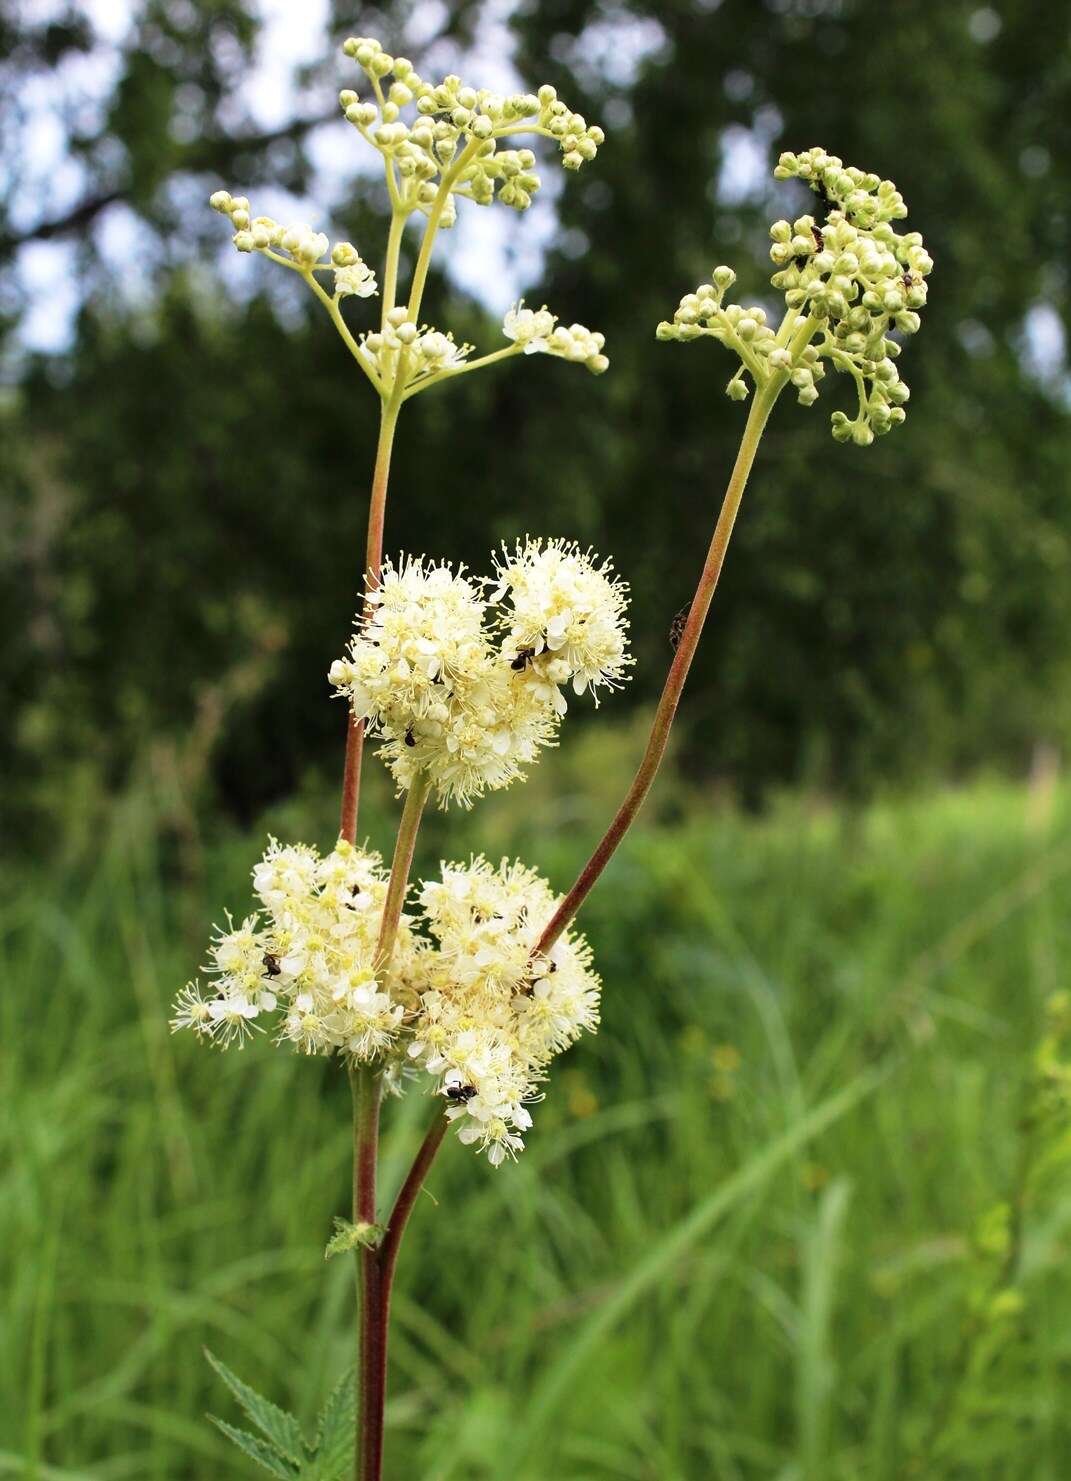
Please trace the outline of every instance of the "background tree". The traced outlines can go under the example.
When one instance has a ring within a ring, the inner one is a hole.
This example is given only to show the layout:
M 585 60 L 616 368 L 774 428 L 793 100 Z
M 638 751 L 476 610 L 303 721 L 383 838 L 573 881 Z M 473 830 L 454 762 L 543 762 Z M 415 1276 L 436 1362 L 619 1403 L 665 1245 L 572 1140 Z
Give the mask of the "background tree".
M 701 533 L 727 464 L 743 413 L 721 393 L 728 372 L 713 351 L 678 357 L 653 341 L 653 326 L 716 260 L 735 264 L 758 300 L 769 159 L 815 140 L 894 173 L 936 259 L 926 335 L 903 361 L 920 407 L 878 460 L 830 443 L 826 419 L 842 388 L 833 384 L 791 439 L 771 425 L 687 709 L 687 755 L 696 776 L 725 778 L 750 795 L 796 779 L 853 789 L 995 762 L 1021 769 L 1038 743 L 1066 737 L 1071 580 L 1066 474 L 1071 428 L 1063 347 L 1071 225 L 1066 212 L 1071 73 L 1059 7 L 908 1 L 879 14 L 862 0 L 600 4 L 547 0 L 509 18 L 520 70 L 549 76 L 609 133 L 598 174 L 555 203 L 560 222 L 528 298 L 580 315 L 606 330 L 611 373 L 561 394 L 550 365 L 533 366 L 534 398 L 505 375 L 462 382 L 420 408 L 421 443 L 402 450 L 398 470 L 434 550 L 467 560 L 480 553 L 498 489 L 508 483 L 524 526 L 611 547 L 635 594 L 638 703 L 661 668 L 671 619 L 691 589 Z M 215 747 L 214 778 L 241 813 L 291 789 L 307 764 L 336 762 L 342 721 L 318 683 L 351 611 L 361 556 L 334 539 L 341 502 L 360 498 L 373 415 L 312 308 L 260 273 L 251 298 L 222 263 L 208 191 L 280 177 L 361 245 L 382 229 L 380 185 L 347 174 L 356 161 L 335 115 L 335 60 L 299 68 L 288 112 L 274 125 L 238 112 L 237 86 L 255 55 L 261 28 L 251 4 L 145 0 L 114 47 L 71 5 L 49 24 L 7 18 L 7 191 L 0 205 L 4 251 L 23 267 L 44 244 L 69 244 L 80 309 L 69 347 L 28 354 L 17 336 L 23 303 L 5 300 L 10 390 L 3 407 L 9 511 L 3 527 L 6 680 L 16 698 L 2 759 L 27 771 L 19 810 L 45 802 L 73 759 L 114 780 L 124 774 L 146 736 L 185 732 L 207 687 L 262 652 L 272 676 L 231 708 Z M 74 66 L 108 66 L 98 104 L 63 108 L 68 199 L 34 185 L 28 139 L 40 90 L 69 89 Z M 428 7 L 398 4 L 363 14 L 361 26 L 444 60 L 471 45 L 481 5 L 443 7 L 441 37 L 427 37 Z M 444 317 L 493 344 L 498 326 L 477 303 L 453 302 Z M 350 9 L 334 5 L 319 57 L 355 25 Z M 121 226 L 133 248 L 119 273 L 111 238 Z M 437 456 L 449 430 L 453 452 L 448 480 Z

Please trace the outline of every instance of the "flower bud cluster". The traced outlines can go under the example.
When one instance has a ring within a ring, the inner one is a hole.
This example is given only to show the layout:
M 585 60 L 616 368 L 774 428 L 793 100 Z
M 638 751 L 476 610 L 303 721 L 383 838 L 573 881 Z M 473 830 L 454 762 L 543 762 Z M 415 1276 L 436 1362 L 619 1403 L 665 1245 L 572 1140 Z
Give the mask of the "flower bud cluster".
M 257 251 L 273 255 L 304 273 L 333 271 L 336 296 L 370 297 L 378 291 L 374 272 L 361 258 L 356 248 L 350 242 L 338 241 L 331 247 L 327 235 L 303 223 L 286 226 L 267 216 L 250 217 L 250 204 L 245 196 L 234 197 L 222 189 L 210 197 L 211 207 L 230 219 L 235 229 L 233 241 L 237 250 L 244 253 Z M 326 260 L 330 246 L 330 260 Z
M 384 395 L 389 395 L 400 375 L 404 390 L 417 389 L 434 374 L 459 368 L 474 348 L 468 344 L 457 345 L 451 332 L 443 333 L 427 325 L 418 325 L 409 319 L 405 308 L 399 306 L 389 311 L 380 329 L 359 337 L 359 353 L 374 382 Z
M 530 541 L 498 567 L 498 587 L 488 599 L 489 582 L 419 558 L 386 564 L 367 594 L 365 609 L 346 656 L 332 664 L 329 681 L 382 742 L 379 752 L 400 788 L 409 788 L 421 773 L 429 779 L 443 805 L 452 800 L 467 806 L 486 791 L 501 789 L 520 777 L 545 746 L 554 744 L 566 703 L 560 687 L 571 682 L 577 692 L 620 684 L 628 667 L 624 586 L 575 546 Z
M 219 933 L 210 947 L 207 990 L 192 982 L 178 997 L 172 1028 L 192 1028 L 198 1036 L 222 1047 L 242 1041 L 261 1026 L 256 1020 L 279 1010 L 275 1026 L 278 1042 L 288 1042 L 307 1053 L 339 1053 L 363 1062 L 381 1056 L 397 1039 L 407 1004 L 415 1000 L 406 986 L 419 946 L 403 914 L 389 970 L 377 963 L 377 946 L 388 880 L 378 855 L 358 850 L 341 839 L 327 857 L 304 845 L 281 846 L 274 839 L 252 875 L 262 911 Z
M 440 1089 L 450 1102 L 446 1115 L 457 1123 L 459 1139 L 485 1151 L 494 1166 L 522 1149 L 522 1133 L 532 1125 L 526 1105 L 535 1098 L 549 1062 L 585 1032 L 597 1028 L 600 984 L 586 939 L 567 930 L 546 956 L 532 956 L 537 940 L 559 901 L 545 880 L 525 866 L 503 860 L 496 870 L 481 856 L 466 865 L 443 864 L 440 879 L 420 886 L 420 905 L 436 949 L 421 960 L 426 984 L 408 1051 L 410 1059 L 438 1078 Z
M 379 856 L 339 840 L 331 854 L 271 840 L 252 877 L 262 910 L 218 933 L 211 944 L 207 986 L 192 982 L 177 997 L 172 1025 L 224 1049 L 271 1025 L 275 1041 L 309 1054 L 341 1056 L 351 1063 L 377 1063 L 398 1091 L 421 1070 L 464 1142 L 486 1151 L 493 1166 L 519 1151 L 532 1119 L 527 1109 L 551 1060 L 598 1022 L 600 986 L 585 939 L 567 930 L 545 956 L 533 951 L 559 900 L 544 880 L 521 864 L 503 862 L 496 871 L 482 858 L 442 866 L 440 878 L 417 886 L 421 916 L 403 913 L 389 962 L 380 958 L 378 945 L 388 881 Z
M 831 418 L 834 439 L 866 445 L 904 421 L 909 391 L 895 364 L 902 347 L 892 334 L 911 335 L 918 331 L 933 262 L 918 233 L 898 234 L 891 223 L 906 215 L 906 206 L 892 182 L 842 165 L 841 160 L 817 148 L 799 154 L 783 153 L 774 174 L 779 179 L 800 178 L 821 196 L 826 211 L 823 224 L 810 214 L 772 224 L 773 286 L 784 293 L 787 312 L 778 329 L 767 326 L 763 310 L 724 303 L 724 294 L 736 279 L 728 267 L 715 268 L 712 281 L 683 298 L 672 322 L 658 325 L 659 339 L 716 338 L 737 353 L 742 367 L 729 383 L 728 393 L 736 399 L 747 397 L 746 371 L 760 388 L 776 376 L 792 384 L 802 405 L 814 404 L 826 362 L 855 381 L 859 407 L 854 419 L 837 410 Z
M 732 350 L 741 361 L 741 368 L 729 383 L 726 391 L 732 399 L 744 400 L 749 393 L 743 374 L 746 369 L 758 385 L 764 385 L 774 370 L 804 371 L 814 379 L 817 353 L 805 360 L 800 352 L 795 355 L 783 345 L 780 337 L 767 323 L 767 312 L 759 305 L 745 307 L 724 301 L 726 294 L 736 281 L 736 273 L 730 268 L 721 264 L 713 269 L 711 280 L 682 298 L 672 321 L 659 323 L 656 333 L 659 339 L 687 342 L 704 336 L 714 338 Z
M 569 326 L 559 325 L 555 316 L 544 306 L 538 310 L 525 309 L 522 299 L 506 313 L 503 323 L 503 335 L 522 348 L 525 354 L 546 353 L 583 365 L 592 373 L 600 374 L 608 368 L 609 358 L 603 353 L 605 338 L 602 334 L 575 323 Z
M 441 211 L 440 224 L 448 227 L 456 218 L 455 197 L 464 197 L 486 206 L 495 199 L 517 210 L 526 209 L 541 184 L 530 149 L 499 148 L 499 141 L 524 132 L 552 139 L 559 147 L 564 168 L 575 170 L 594 157 L 604 138 L 603 131 L 569 108 L 547 84 L 535 94 L 505 94 L 469 87 L 453 74 L 434 84 L 419 77 L 408 58 L 393 57 L 373 38 L 351 37 L 342 48 L 365 72 L 373 93 L 364 100 L 351 87 L 340 92 L 340 104 L 347 120 L 383 155 L 404 210 Z M 402 111 L 412 107 L 407 120 Z M 445 199 L 438 195 L 445 184 Z

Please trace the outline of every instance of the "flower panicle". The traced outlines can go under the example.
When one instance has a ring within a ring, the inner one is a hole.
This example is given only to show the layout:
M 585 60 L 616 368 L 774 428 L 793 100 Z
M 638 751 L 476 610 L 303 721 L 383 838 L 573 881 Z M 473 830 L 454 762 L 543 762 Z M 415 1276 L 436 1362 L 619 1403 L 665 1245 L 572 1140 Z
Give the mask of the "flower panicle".
M 405 213 L 438 211 L 443 227 L 456 221 L 456 199 L 464 198 L 484 207 L 495 201 L 520 212 L 528 208 L 541 183 L 532 149 L 511 147 L 511 139 L 526 134 L 543 137 L 557 144 L 563 167 L 573 172 L 594 159 L 605 138 L 603 130 L 570 108 L 549 84 L 534 93 L 505 94 L 469 86 L 453 73 L 435 84 L 420 77 L 408 59 L 390 55 L 375 38 L 350 37 L 342 49 L 364 72 L 372 91 L 364 99 L 351 87 L 340 92 L 339 102 L 346 120 L 383 156 L 398 204 Z
M 357 249 L 349 241 L 336 241 L 332 247 L 327 235 L 304 223 L 286 225 L 266 216 L 251 217 L 251 207 L 247 196 L 232 196 L 228 190 L 218 190 L 211 195 L 209 203 L 215 211 L 228 217 L 235 230 L 233 245 L 241 253 L 259 252 L 271 256 L 307 275 L 320 272 L 333 272 L 336 298 L 374 296 L 378 291 L 375 273 L 361 258 Z
M 548 1065 L 583 1033 L 597 1028 L 600 985 L 585 938 L 567 931 L 545 956 L 536 951 L 540 933 L 559 901 L 545 879 L 521 863 L 503 859 L 496 869 L 479 855 L 464 863 L 443 863 L 438 878 L 415 886 L 415 912 L 404 913 L 390 962 L 379 959 L 378 944 L 389 878 L 378 855 L 340 840 L 329 854 L 272 839 L 252 875 L 260 911 L 217 931 L 209 948 L 208 984 L 190 983 L 177 994 L 171 1025 L 220 1048 L 242 1047 L 254 1033 L 272 1029 L 274 1041 L 302 1052 L 379 1065 L 397 1091 L 421 1076 L 427 1091 L 440 1097 L 461 1141 L 485 1152 L 493 1166 L 520 1152 Z
M 821 199 L 823 220 L 806 212 L 791 222 L 782 219 L 771 226 L 772 285 L 784 294 L 786 313 L 777 329 L 767 323 L 765 310 L 724 302 L 736 274 L 726 265 L 715 267 L 710 280 L 682 299 L 672 319 L 657 326 L 658 339 L 687 341 L 706 336 L 725 344 L 742 362 L 726 388 L 733 400 L 749 396 L 748 376 L 757 387 L 790 382 L 803 406 L 815 403 L 827 363 L 854 381 L 858 404 L 854 419 L 838 409 L 830 419 L 833 438 L 865 446 L 905 421 L 909 390 L 895 363 L 901 352 L 900 337 L 918 332 L 933 263 L 918 232 L 899 234 L 892 224 L 908 214 L 902 196 L 892 182 L 848 166 L 819 147 L 798 154 L 782 153 L 774 173 L 777 180 L 799 179 Z
M 445 806 L 450 800 L 465 805 L 520 778 L 545 746 L 554 745 L 567 704 L 563 690 L 568 685 L 578 695 L 619 687 L 633 663 L 627 649 L 627 589 L 605 562 L 567 541 L 526 540 L 496 559 L 496 577 L 478 578 L 447 565 L 404 556 L 383 566 L 379 580 L 371 587 L 346 655 L 331 666 L 328 680 L 381 743 L 379 752 L 402 790 L 424 774 Z

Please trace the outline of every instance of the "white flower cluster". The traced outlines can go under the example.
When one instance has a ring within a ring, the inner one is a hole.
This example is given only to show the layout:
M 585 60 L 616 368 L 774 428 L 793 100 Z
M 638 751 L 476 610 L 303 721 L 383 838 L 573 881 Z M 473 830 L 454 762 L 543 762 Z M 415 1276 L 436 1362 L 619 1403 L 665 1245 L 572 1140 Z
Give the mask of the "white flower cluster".
M 538 310 L 526 309 L 522 300 L 506 313 L 503 323 L 503 334 L 521 348 L 525 354 L 546 353 L 583 365 L 593 373 L 600 374 L 608 368 L 609 360 L 603 352 L 605 339 L 602 334 L 579 324 L 568 326 L 558 325 L 556 317 L 544 306 Z
M 688 340 L 707 335 L 729 346 L 741 359 L 741 369 L 729 383 L 729 394 L 739 400 L 747 396 L 745 370 L 760 388 L 776 375 L 790 380 L 802 405 L 816 401 L 825 361 L 855 380 L 859 408 L 854 419 L 839 411 L 832 413 L 833 438 L 864 446 L 904 421 L 909 392 L 894 363 L 902 348 L 892 334 L 911 335 L 918 331 L 933 262 L 918 233 L 898 234 L 891 223 L 907 215 L 903 199 L 892 182 L 844 165 L 817 147 L 800 154 L 783 153 L 774 172 L 777 179 L 801 178 L 823 199 L 826 217 L 822 225 L 810 214 L 773 224 L 771 258 L 778 269 L 770 281 L 784 293 L 787 313 L 775 332 L 761 309 L 722 303 L 736 276 L 727 266 L 715 268 L 711 281 L 683 298 L 672 322 L 658 325 L 658 338 Z
M 499 149 L 500 141 L 525 132 L 546 137 L 558 143 L 565 168 L 575 170 L 594 157 L 604 138 L 602 130 L 571 110 L 548 84 L 536 94 L 502 94 L 466 86 L 453 74 L 436 84 L 421 80 L 408 59 L 392 57 L 375 38 L 348 38 L 342 49 L 367 73 L 373 96 L 363 101 L 353 89 L 342 90 L 339 102 L 348 121 L 384 156 L 404 210 L 431 210 L 445 176 L 450 178 L 440 224 L 450 226 L 456 217 L 455 197 L 463 197 L 485 206 L 495 199 L 520 211 L 527 208 L 540 185 L 531 149 Z M 415 115 L 405 122 L 401 110 L 413 104 Z
M 465 865 L 443 864 L 440 880 L 420 886 L 420 904 L 436 949 L 422 960 L 426 983 L 408 1052 L 410 1058 L 436 1077 L 450 1104 L 446 1114 L 458 1123 L 459 1139 L 486 1151 L 493 1166 L 519 1151 L 532 1119 L 525 1105 L 535 1097 L 549 1061 L 598 1023 L 600 980 L 592 968 L 590 948 L 584 938 L 566 930 L 546 957 L 532 957 L 533 949 L 559 901 L 546 882 L 530 868 L 503 860 L 496 871 L 482 856 Z
M 398 1036 L 407 1004 L 417 1001 L 406 985 L 419 947 L 403 914 L 389 969 L 377 962 L 377 946 L 388 878 L 378 855 L 366 853 L 340 839 L 333 852 L 325 857 L 306 845 L 280 846 L 274 839 L 253 873 L 254 890 L 264 911 L 218 934 L 210 949 L 208 990 L 192 982 L 178 997 L 172 1028 L 188 1027 L 219 1046 L 241 1041 L 259 1026 L 256 1019 L 279 1010 L 277 1037 L 309 1053 L 342 1053 L 355 1060 L 370 1060 L 384 1053 Z
M 451 333 L 443 333 L 427 325 L 418 325 L 408 319 L 406 308 L 397 307 L 388 311 L 381 329 L 361 336 L 358 343 L 358 353 L 373 382 L 383 395 L 389 395 L 400 375 L 404 391 L 409 392 L 418 389 L 435 374 L 461 368 L 473 348 L 470 344 L 457 345 Z
M 521 664 L 530 681 L 540 684 L 554 705 L 564 711 L 565 702 L 558 686 L 569 681 L 578 696 L 590 688 L 597 705 L 599 687 L 616 688 L 624 681 L 633 660 L 627 651 L 627 586 L 612 574 L 612 561 L 599 562 L 591 550 L 582 553 L 576 545 L 559 540 L 529 540 L 495 558 L 498 583 L 491 600 L 509 598 L 504 649 L 512 667 Z
M 525 1105 L 534 1098 L 550 1060 L 597 1024 L 600 986 L 585 939 L 566 930 L 546 957 L 532 953 L 559 900 L 542 878 L 517 862 L 494 869 L 482 858 L 442 866 L 440 879 L 417 887 L 425 930 L 418 934 L 416 918 L 404 913 L 389 964 L 376 958 L 387 880 L 379 857 L 341 841 L 326 857 L 306 845 L 281 846 L 274 839 L 252 876 L 263 911 L 218 934 L 210 947 L 209 987 L 191 983 L 177 997 L 172 1029 L 188 1028 L 219 1048 L 239 1044 L 270 1020 L 277 1041 L 304 1052 L 381 1065 L 395 1090 L 422 1070 L 458 1125 L 459 1139 L 486 1151 L 493 1166 L 519 1151 L 532 1119 Z
M 330 250 L 330 261 L 325 261 L 330 244 L 327 235 L 303 223 L 286 226 L 267 216 L 250 217 L 250 203 L 245 196 L 234 197 L 223 189 L 212 194 L 209 201 L 212 208 L 229 218 L 235 229 L 233 241 L 237 250 L 244 253 L 257 251 L 280 257 L 290 265 L 305 273 L 333 271 L 336 297 L 356 296 L 369 297 L 378 292 L 375 275 L 350 242 L 338 241 Z
M 498 587 L 488 599 L 489 582 L 416 557 L 384 565 L 379 582 L 368 590 L 365 609 L 346 656 L 332 664 L 329 682 L 382 740 L 380 751 L 400 788 L 408 788 L 423 773 L 444 805 L 451 799 L 467 806 L 486 791 L 501 789 L 520 777 L 544 746 L 554 744 L 566 703 L 560 687 L 571 682 L 577 692 L 620 683 L 627 671 L 625 587 L 590 555 L 565 542 L 529 541 L 498 566 Z

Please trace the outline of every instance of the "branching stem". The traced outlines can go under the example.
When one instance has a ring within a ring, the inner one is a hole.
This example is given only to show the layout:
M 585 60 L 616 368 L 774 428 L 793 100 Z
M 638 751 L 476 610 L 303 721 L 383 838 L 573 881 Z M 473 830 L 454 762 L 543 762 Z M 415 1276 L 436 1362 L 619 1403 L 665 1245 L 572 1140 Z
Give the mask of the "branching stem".
M 365 564 L 366 583 L 369 589 L 378 583 L 381 572 L 386 503 L 391 457 L 401 397 L 396 389 L 382 405 L 380 430 L 369 509 Z M 351 710 L 348 723 L 339 831 L 341 837 L 352 844 L 356 842 L 356 834 L 364 734 L 364 723 L 355 719 Z
M 784 373 L 770 375 L 755 395 L 698 585 L 657 707 L 648 742 L 636 774 L 614 818 L 573 885 L 550 920 L 534 950 L 538 954 L 549 950 L 578 912 L 643 805 L 664 756 L 680 698 L 718 582 L 744 491 L 769 414 L 788 377 Z

